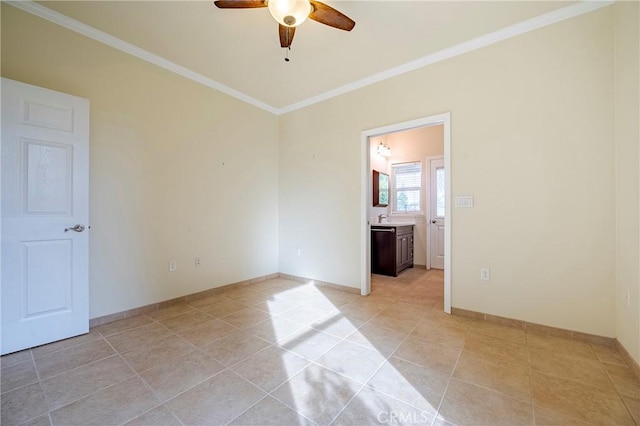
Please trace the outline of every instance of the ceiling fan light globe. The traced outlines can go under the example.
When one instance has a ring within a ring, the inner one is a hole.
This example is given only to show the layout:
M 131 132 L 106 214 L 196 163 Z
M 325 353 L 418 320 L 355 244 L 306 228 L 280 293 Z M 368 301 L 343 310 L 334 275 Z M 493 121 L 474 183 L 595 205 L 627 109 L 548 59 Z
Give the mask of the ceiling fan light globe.
M 311 12 L 311 5 L 309 0 L 269 0 L 268 4 L 268 8 L 271 14 L 279 24 L 289 27 L 296 27 L 305 21 Z

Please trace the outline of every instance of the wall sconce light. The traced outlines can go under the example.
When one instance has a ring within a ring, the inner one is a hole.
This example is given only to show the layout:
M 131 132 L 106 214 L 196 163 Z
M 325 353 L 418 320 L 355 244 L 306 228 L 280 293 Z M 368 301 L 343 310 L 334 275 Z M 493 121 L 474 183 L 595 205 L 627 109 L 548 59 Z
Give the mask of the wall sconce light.
M 378 146 L 377 151 L 378 154 L 384 157 L 390 157 L 391 153 L 391 150 L 389 146 L 385 144 L 381 141 Z

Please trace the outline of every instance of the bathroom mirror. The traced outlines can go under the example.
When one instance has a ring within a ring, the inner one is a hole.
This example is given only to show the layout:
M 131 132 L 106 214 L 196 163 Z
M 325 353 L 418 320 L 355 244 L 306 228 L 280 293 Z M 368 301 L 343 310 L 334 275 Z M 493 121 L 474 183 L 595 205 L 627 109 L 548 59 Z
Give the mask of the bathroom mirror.
M 389 202 L 389 175 L 385 173 L 379 172 L 375 170 L 373 172 L 373 207 L 387 207 Z

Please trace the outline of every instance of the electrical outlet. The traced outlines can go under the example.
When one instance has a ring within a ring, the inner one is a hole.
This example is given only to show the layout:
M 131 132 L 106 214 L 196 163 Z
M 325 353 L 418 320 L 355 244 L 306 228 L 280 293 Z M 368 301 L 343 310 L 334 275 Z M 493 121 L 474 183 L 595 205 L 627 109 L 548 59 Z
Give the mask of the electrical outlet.
M 482 268 L 480 271 L 480 279 L 482 280 L 489 281 L 490 279 L 490 269 L 486 268 Z
M 176 271 L 177 267 L 177 262 L 174 260 L 173 260 L 169 262 L 169 271 L 171 272 Z
M 196 268 L 200 266 L 201 264 L 201 258 L 199 257 L 195 257 L 194 264 L 194 265 Z
M 302 252 L 300 247 L 297 247 L 296 250 L 297 256 L 300 257 Z

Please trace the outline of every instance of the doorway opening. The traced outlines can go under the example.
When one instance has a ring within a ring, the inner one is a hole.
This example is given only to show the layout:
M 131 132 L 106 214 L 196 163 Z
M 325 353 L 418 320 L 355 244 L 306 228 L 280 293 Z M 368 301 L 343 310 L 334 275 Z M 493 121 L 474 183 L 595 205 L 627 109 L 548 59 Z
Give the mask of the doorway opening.
M 432 266 L 432 260 L 439 260 L 428 253 L 440 250 L 444 287 L 444 312 L 451 313 L 451 187 L 450 183 L 451 161 L 450 112 L 419 119 L 368 130 L 361 133 L 361 162 L 362 166 L 361 187 L 361 216 L 362 220 L 361 233 L 361 295 L 369 295 L 372 289 L 371 272 L 371 227 L 378 225 L 381 220 L 396 223 L 414 223 L 415 254 L 414 261 L 416 270 L 440 267 L 437 263 Z M 391 174 L 388 206 L 373 206 L 373 171 Z M 412 187 L 405 191 L 393 191 L 394 173 L 406 169 L 411 171 L 412 167 L 420 169 L 421 178 L 419 191 Z M 419 136 L 429 132 L 434 136 L 428 139 L 441 141 L 440 147 L 416 143 L 402 144 L 403 137 Z M 430 198 L 428 194 L 432 185 L 437 193 Z M 420 199 L 410 191 L 423 194 Z M 440 164 L 436 161 L 440 157 Z

